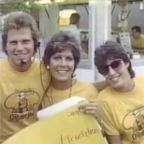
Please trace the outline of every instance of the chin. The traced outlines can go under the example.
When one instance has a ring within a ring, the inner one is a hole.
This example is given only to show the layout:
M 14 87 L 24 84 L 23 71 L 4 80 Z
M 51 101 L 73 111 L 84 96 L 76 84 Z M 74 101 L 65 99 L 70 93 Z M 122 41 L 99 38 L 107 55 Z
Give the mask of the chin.
M 111 82 L 110 85 L 115 88 L 119 89 L 119 88 L 123 87 L 123 84 L 121 82 L 117 82 L 115 83 Z
M 113 88 L 117 89 L 121 89 L 123 87 L 120 85 L 114 85 Z
M 119 89 L 123 88 L 123 84 L 121 83 L 116 83 L 118 84 L 113 84 L 113 86 L 115 89 Z

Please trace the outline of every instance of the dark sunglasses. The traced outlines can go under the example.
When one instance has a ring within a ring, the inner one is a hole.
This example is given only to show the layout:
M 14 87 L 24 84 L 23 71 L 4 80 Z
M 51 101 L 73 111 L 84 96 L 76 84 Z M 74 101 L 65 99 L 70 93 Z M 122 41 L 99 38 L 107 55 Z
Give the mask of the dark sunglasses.
M 119 59 L 118 60 L 114 60 L 114 61 L 110 63 L 112 64 L 106 65 L 101 65 L 99 68 L 99 72 L 104 75 L 105 75 L 109 73 L 109 67 L 110 67 L 116 71 L 118 71 L 121 67 L 121 60 Z

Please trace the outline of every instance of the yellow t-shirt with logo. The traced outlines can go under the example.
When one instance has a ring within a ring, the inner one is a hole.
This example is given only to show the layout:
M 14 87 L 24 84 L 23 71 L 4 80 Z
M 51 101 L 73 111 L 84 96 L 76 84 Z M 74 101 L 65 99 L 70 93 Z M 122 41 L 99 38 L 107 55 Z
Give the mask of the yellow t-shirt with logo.
M 98 142 L 98 144 L 107 144 L 107 142 L 103 136 L 99 127 L 94 117 L 92 116 L 81 113 L 76 106 L 67 109 L 62 112 L 59 112 L 59 113 L 45 119 L 46 120 L 41 120 L 26 128 L 6 141 L 5 142 L 4 144 L 32 144 L 30 143 L 39 144 L 49 144 L 47 143 L 56 144 L 71 144 L 69 143 L 78 144 L 90 144 Z M 83 97 L 89 99 L 96 99 L 98 95 L 97 89 L 91 84 L 87 83 L 83 81 L 76 81 L 71 88 L 64 90 L 57 90 L 53 88 L 49 88 L 48 94 L 43 101 L 44 102 L 44 106 L 47 107 L 48 105 L 52 105 L 50 101 L 51 97 L 53 97 L 53 104 L 55 104 L 68 98 L 69 97 L 76 96 Z M 47 96 L 49 96 L 49 100 L 48 98 Z
M 136 39 L 133 38 L 132 41 L 132 46 L 136 48 L 143 48 L 144 50 L 144 35 L 140 35 L 140 37 Z
M 84 81 L 82 81 L 76 80 L 76 81 L 71 88 L 69 88 L 65 90 L 60 90 L 54 89 L 54 88 L 50 86 L 48 91 L 43 100 L 43 107 L 45 107 L 55 104 L 64 100 L 70 97 L 75 96 L 83 97 L 89 99 L 96 99 L 98 95 L 98 92 L 96 88 L 91 84 Z
M 125 93 L 121 93 L 116 91 L 110 87 L 105 88 L 102 92 L 99 93 L 98 101 L 100 102 L 102 110 L 102 117 L 105 130 L 108 135 L 120 135 L 122 139 L 122 144 L 144 144 L 144 76 L 142 77 L 138 77 L 134 79 L 135 81 L 135 88 L 130 92 Z
M 24 72 L 19 72 L 14 70 L 9 64 L 8 60 L 6 59 L 1 59 L 0 62 L 0 114 L 0 143 L 4 141 L 8 138 L 27 126 L 37 121 L 36 114 L 37 111 L 41 102 L 43 94 L 44 94 L 44 90 L 42 86 L 42 81 L 44 86 L 48 85 L 50 80 L 49 72 L 41 65 L 39 60 L 35 59 L 31 66 L 31 67 L 28 71 Z

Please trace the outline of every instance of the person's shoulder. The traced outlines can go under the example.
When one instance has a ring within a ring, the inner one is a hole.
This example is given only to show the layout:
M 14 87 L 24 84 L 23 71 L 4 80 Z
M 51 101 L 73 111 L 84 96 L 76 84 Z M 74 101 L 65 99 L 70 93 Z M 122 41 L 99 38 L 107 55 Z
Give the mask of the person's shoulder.
M 135 82 L 136 82 L 144 84 L 144 76 L 137 76 L 134 78 Z
M 84 81 L 81 80 L 77 80 L 77 81 L 73 88 L 74 88 L 75 92 L 75 93 L 80 94 L 78 95 L 89 99 L 96 99 L 98 95 L 98 91 L 91 83 Z
M 97 100 L 101 105 L 103 109 L 114 109 L 112 108 L 116 106 L 114 105 L 118 102 L 117 99 L 116 95 L 113 93 L 113 88 L 110 86 L 108 86 L 102 90 L 98 95 Z
M 139 40 L 144 41 L 144 34 L 141 34 L 139 38 Z
M 40 68 L 45 66 L 44 65 L 43 62 L 39 59 L 38 58 L 34 58 L 32 61 L 32 65 L 36 68 Z
M 8 59 L 6 58 L 2 58 L 4 59 L 0 59 L 0 65 L 3 65 L 7 63 Z
M 40 60 L 37 58 L 35 58 L 31 60 L 31 69 L 33 70 L 40 69 Z
M 35 62 L 33 63 L 40 64 L 41 60 L 37 58 L 33 58 L 35 59 L 31 61 Z
M 40 65 L 40 69 L 45 72 L 49 72 L 49 68 L 48 70 L 46 66 L 43 61 L 44 60 L 41 60 L 37 59 L 37 63 L 41 64 Z
M 77 84 L 82 85 L 86 87 L 88 86 L 93 87 L 95 88 L 92 83 L 82 80 L 77 80 Z
M 77 85 L 78 85 L 86 89 L 91 89 L 97 91 L 97 89 L 92 83 L 82 80 L 77 80 Z
M 46 67 L 41 59 L 35 58 L 32 60 L 32 69 L 35 70 L 37 69 L 42 73 L 40 74 L 47 73 L 49 72 L 46 68 Z
M 141 37 L 144 38 L 144 34 L 141 34 Z
M 98 99 L 103 100 L 107 100 L 111 98 L 112 96 L 112 88 L 109 86 L 105 87 L 102 91 L 99 92 Z
M 0 74 L 2 78 L 2 75 L 6 75 L 7 72 L 9 72 L 8 67 L 8 59 L 7 58 L 3 59 L 0 59 Z

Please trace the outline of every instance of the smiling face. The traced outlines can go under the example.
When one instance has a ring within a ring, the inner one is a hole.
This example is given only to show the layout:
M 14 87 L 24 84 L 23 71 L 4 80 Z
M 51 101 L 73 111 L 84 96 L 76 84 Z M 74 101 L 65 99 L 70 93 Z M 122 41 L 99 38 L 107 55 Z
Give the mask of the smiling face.
M 127 68 L 128 68 L 129 64 L 130 63 L 124 63 L 124 61 L 123 60 L 119 60 L 119 63 L 118 60 L 107 60 L 106 64 L 108 67 L 108 72 L 105 74 L 104 75 L 106 79 L 106 80 L 110 85 L 116 89 L 123 89 L 131 78 L 130 79 L 130 75 Z M 114 62 L 117 62 L 117 65 L 114 65 Z
M 34 42 L 32 36 L 31 29 L 28 27 L 24 27 L 26 28 L 21 28 L 17 30 L 18 29 L 11 29 L 8 31 L 7 38 L 6 48 L 5 48 L 7 52 L 8 57 L 10 61 L 14 67 L 19 67 L 21 61 L 24 61 L 28 63 L 31 63 L 31 57 L 34 53 Z
M 52 79 L 56 80 L 54 81 L 65 82 L 71 80 L 74 70 L 75 63 L 73 54 L 72 53 L 70 49 L 68 50 L 64 50 L 61 52 L 56 52 L 55 54 L 51 56 L 49 64 L 50 70 L 52 77 Z

